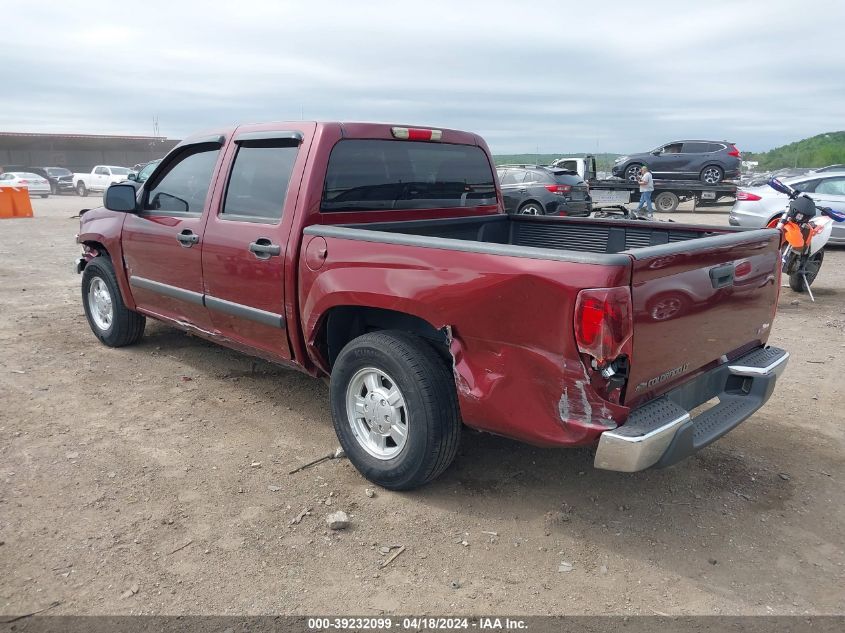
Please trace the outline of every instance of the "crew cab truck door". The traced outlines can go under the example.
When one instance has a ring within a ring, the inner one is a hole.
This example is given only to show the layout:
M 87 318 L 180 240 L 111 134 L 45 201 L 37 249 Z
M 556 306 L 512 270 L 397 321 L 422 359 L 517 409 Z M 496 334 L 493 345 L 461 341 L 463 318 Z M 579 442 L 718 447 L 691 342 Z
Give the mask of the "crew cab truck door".
M 265 358 L 286 360 L 291 358 L 285 311 L 285 272 L 289 236 L 313 125 L 304 124 L 302 129 L 269 130 L 237 132 L 227 152 L 225 180 L 221 179 L 222 195 L 218 206 L 207 222 L 202 256 L 205 287 L 205 301 L 217 333 Z
M 724 234 L 658 245 L 628 252 L 633 256 L 632 287 L 634 326 L 630 371 L 625 397 L 625 406 L 633 406 L 668 390 L 705 367 L 732 359 L 767 340 L 775 313 L 780 280 L 779 235 L 775 230 L 764 229 Z
M 209 190 L 219 167 L 223 137 L 217 137 L 207 141 L 189 144 L 175 150 L 168 157 L 153 179 L 147 181 L 141 191 L 140 212 L 126 215 L 121 236 L 125 265 L 134 300 L 141 311 L 192 326 L 207 332 L 212 330 L 211 319 L 203 303 L 201 255 L 203 247 L 203 229 L 210 200 Z
M 106 167 L 100 166 L 96 166 L 92 176 L 91 185 L 95 188 L 106 188 L 109 182 L 109 171 Z

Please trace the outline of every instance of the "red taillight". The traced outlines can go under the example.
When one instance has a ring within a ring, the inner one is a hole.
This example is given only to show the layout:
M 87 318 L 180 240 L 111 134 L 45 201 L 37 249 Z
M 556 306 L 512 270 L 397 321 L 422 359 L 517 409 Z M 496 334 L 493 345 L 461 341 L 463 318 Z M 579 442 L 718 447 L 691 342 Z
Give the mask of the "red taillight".
M 414 128 L 392 127 L 391 132 L 394 138 L 401 140 L 424 141 L 439 141 L 442 137 L 442 130 Z
M 731 145 L 731 149 L 728 153 L 729 156 L 741 158 L 741 153 L 735 145 Z
M 556 194 L 562 194 L 569 193 L 572 188 L 570 185 L 561 185 L 554 184 L 550 185 L 545 185 L 545 188 L 549 191 Z
M 574 325 L 576 341 L 580 352 L 592 356 L 601 367 L 618 357 L 624 346 L 632 336 L 633 328 L 633 314 L 631 294 L 628 287 L 588 289 L 579 292 L 576 300 Z
M 746 201 L 757 201 L 761 200 L 761 196 L 755 194 L 747 191 L 738 190 L 736 194 L 736 199 Z
M 567 212 L 565 211 L 559 211 L 558 214 L 558 216 L 567 216 Z
M 747 260 L 744 260 L 735 264 L 735 272 L 734 274 L 735 278 L 740 278 L 744 277 L 748 275 L 752 272 L 753 268 L 751 262 Z

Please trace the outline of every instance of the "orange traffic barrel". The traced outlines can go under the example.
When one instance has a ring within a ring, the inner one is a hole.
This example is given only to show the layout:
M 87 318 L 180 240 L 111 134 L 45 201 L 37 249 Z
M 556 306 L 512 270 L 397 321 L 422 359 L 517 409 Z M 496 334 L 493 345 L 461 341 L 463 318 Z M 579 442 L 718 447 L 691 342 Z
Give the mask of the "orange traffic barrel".
M 0 186 L 0 219 L 15 218 L 26 218 L 33 217 L 33 212 L 30 200 L 28 189 L 17 187 L 4 187 Z

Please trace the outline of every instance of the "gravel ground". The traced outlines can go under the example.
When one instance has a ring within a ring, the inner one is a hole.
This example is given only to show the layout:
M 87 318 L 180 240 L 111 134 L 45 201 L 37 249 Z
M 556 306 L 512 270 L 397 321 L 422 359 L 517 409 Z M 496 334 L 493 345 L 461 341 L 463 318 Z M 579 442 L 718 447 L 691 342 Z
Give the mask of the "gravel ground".
M 845 250 L 831 250 L 815 286 L 816 304 L 784 287 L 771 341 L 791 351 L 791 362 L 770 402 L 748 422 L 696 456 L 668 470 L 626 474 L 592 470 L 590 450 L 543 450 L 467 431 L 457 461 L 442 478 L 411 494 L 374 490 L 343 458 L 291 475 L 288 471 L 336 448 L 325 383 L 215 346 L 152 321 L 140 346 L 115 350 L 98 344 L 85 323 L 72 261 L 77 256 L 75 212 L 99 201 L 67 196 L 34 201 L 35 219 L 0 220 L 0 612 L 10 615 L 37 610 L 59 600 L 52 614 L 484 613 L 535 614 L 843 614 L 845 573 L 842 375 L 845 371 Z M 705 213 L 678 213 L 675 219 L 725 224 L 725 208 Z M 349 530 L 328 531 L 325 516 L 339 509 L 352 517 Z

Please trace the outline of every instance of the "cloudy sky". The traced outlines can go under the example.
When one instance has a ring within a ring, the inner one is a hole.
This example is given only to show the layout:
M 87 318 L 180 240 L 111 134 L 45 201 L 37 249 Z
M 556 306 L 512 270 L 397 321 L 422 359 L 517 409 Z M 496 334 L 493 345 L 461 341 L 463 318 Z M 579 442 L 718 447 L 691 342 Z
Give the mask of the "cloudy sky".
M 0 43 L 0 131 L 73 132 L 151 134 L 157 116 L 162 134 L 176 138 L 201 129 L 241 122 L 294 119 L 386 121 L 458 128 L 482 133 L 496 153 L 646 150 L 675 138 L 711 138 L 735 141 L 742 149 L 758 151 L 822 132 L 845 129 L 845 3 L 840 0 L 758 0 L 554 2 L 438 1 L 217 1 L 68 2 L 12 3 L 7 0 Z

